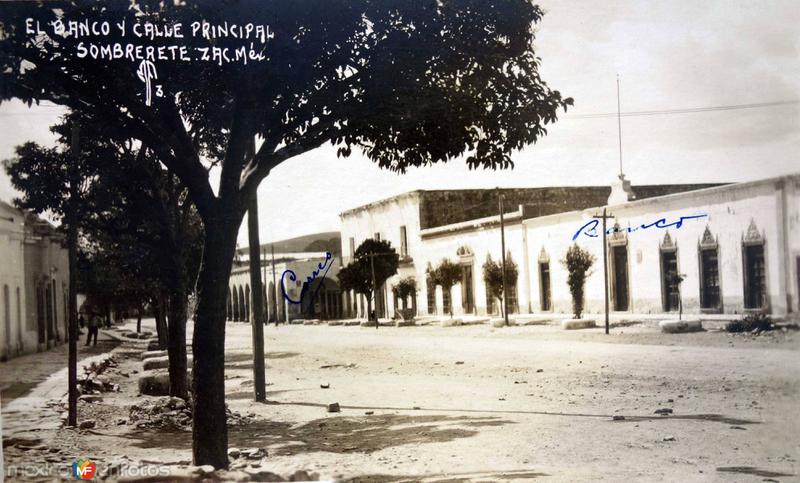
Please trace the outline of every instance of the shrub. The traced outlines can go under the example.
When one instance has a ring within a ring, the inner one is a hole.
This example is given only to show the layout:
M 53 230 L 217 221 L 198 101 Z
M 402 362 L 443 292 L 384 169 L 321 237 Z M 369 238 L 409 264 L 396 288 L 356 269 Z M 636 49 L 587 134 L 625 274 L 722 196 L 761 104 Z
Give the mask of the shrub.
M 594 255 L 578 246 L 577 244 L 573 244 L 568 250 L 564 258 L 560 261 L 567 269 L 569 274 L 567 282 L 571 293 L 574 316 L 575 319 L 580 319 L 582 315 L 584 303 L 584 286 L 586 278 L 590 273 L 590 269 L 593 265 L 595 261 Z
M 733 333 L 746 332 L 759 332 L 773 330 L 774 328 L 772 321 L 769 315 L 765 313 L 754 313 L 746 315 L 743 319 L 729 322 L 725 327 L 725 331 Z

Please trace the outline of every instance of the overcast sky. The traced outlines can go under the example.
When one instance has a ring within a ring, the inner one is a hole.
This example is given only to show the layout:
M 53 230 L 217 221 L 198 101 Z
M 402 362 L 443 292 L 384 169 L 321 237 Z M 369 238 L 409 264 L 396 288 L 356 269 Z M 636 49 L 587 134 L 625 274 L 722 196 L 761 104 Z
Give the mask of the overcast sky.
M 618 172 L 617 118 L 584 118 L 573 116 L 616 112 L 616 74 L 621 78 L 621 107 L 623 112 L 664 110 L 793 101 L 800 101 L 800 10 L 796 1 L 606 1 L 601 2 L 550 0 L 540 2 L 547 12 L 537 29 L 536 52 L 542 59 L 541 74 L 550 86 L 575 99 L 575 105 L 538 144 L 514 155 L 516 169 L 507 172 L 469 171 L 461 159 L 437 167 L 413 169 L 404 176 L 382 171 L 357 153 L 345 160 L 336 158 L 334 148 L 326 146 L 293 159 L 274 169 L 258 190 L 262 242 L 320 231 L 338 230 L 338 213 L 354 206 L 415 189 L 473 188 L 608 184 Z M 633 184 L 744 181 L 800 171 L 800 104 L 794 103 L 770 107 L 622 118 L 624 172 Z M 29 139 L 51 145 L 48 127 L 61 112 L 55 107 L 28 108 L 18 102 L 0 104 L 0 159 L 10 157 L 14 146 Z M 0 176 L 0 199 L 9 201 L 14 195 L 4 172 Z M 239 238 L 242 245 L 247 243 L 245 222 Z

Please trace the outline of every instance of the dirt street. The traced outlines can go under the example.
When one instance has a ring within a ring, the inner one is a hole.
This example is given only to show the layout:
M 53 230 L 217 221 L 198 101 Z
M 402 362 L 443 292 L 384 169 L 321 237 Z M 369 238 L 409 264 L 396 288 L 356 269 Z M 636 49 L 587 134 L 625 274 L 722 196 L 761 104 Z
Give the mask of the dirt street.
M 226 384 L 230 409 L 229 446 L 246 452 L 263 447 L 268 455 L 232 458 L 232 470 L 247 480 L 270 474 L 289 475 L 304 469 L 323 478 L 360 482 L 435 481 L 797 481 L 800 473 L 800 422 L 796 416 L 800 391 L 800 332 L 777 332 L 757 337 L 712 331 L 690 334 L 661 334 L 650 324 L 616 328 L 607 337 L 600 329 L 565 331 L 551 325 L 492 329 L 488 326 L 376 328 L 292 325 L 266 328 L 268 404 L 252 403 L 251 329 L 244 323 L 227 324 Z M 3 427 L 18 441 L 4 448 L 6 466 L 26 469 L 45 460 L 63 469 L 78 457 L 96 461 L 99 473 L 123 464 L 180 470 L 191 463 L 191 432 L 188 426 L 152 428 L 132 416 L 158 399 L 138 394 L 137 383 L 147 342 L 133 340 L 112 350 L 116 363 L 104 374 L 120 391 L 103 392 L 97 401 L 79 403 L 79 420 L 93 419 L 93 428 L 77 430 L 60 427 L 66 370 L 33 388 L 27 400 L 37 402 L 38 429 L 25 422 L 24 400 L 4 408 Z M 330 403 L 339 403 L 340 412 L 327 412 Z M 170 417 L 187 420 L 180 410 Z
M 269 400 L 275 404 L 264 406 L 251 403 L 251 361 L 245 356 L 249 348 L 250 327 L 229 324 L 228 341 L 232 357 L 227 369 L 231 408 L 240 411 L 255 411 L 272 421 L 261 430 L 251 427 L 231 434 L 231 445 L 264 443 L 277 470 L 314 469 L 322 474 L 371 481 L 400 478 L 458 481 L 465 479 L 491 481 L 535 478 L 547 481 L 761 481 L 765 478 L 787 481 L 799 474 L 800 424 L 796 416 L 800 386 L 800 363 L 797 333 L 762 336 L 733 336 L 720 332 L 674 335 L 660 334 L 652 327 L 626 327 L 607 337 L 598 330 L 566 332 L 552 326 L 493 329 L 488 326 L 387 328 L 284 326 L 267 328 Z M 342 413 L 327 414 L 325 404 L 339 402 Z M 655 414 L 658 409 L 672 409 L 671 416 Z

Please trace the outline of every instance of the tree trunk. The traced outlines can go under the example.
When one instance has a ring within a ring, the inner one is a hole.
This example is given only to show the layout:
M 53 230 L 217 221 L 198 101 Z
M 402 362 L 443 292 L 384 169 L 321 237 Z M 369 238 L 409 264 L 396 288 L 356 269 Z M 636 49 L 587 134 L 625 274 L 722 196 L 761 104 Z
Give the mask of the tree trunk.
M 167 349 L 167 332 L 166 325 L 166 301 L 163 293 L 158 293 L 156 300 L 156 309 L 155 314 L 157 335 L 159 343 L 159 349 L 163 350 Z
M 140 333 L 141 331 L 142 312 L 143 308 L 141 307 L 140 306 L 137 312 L 137 333 Z
M 187 359 L 186 348 L 187 295 L 182 282 L 179 281 L 173 289 L 169 299 L 169 319 L 168 324 L 169 336 L 167 341 L 169 364 L 170 396 L 188 399 Z
M 228 438 L 226 419 L 224 375 L 224 351 L 226 312 L 226 297 L 237 233 L 243 214 L 225 213 L 221 217 L 205 221 L 204 248 L 198 281 L 197 304 L 193 340 L 193 371 L 192 385 L 194 400 L 193 423 L 193 460 L 195 465 L 211 465 L 217 468 L 228 468 L 227 448 Z

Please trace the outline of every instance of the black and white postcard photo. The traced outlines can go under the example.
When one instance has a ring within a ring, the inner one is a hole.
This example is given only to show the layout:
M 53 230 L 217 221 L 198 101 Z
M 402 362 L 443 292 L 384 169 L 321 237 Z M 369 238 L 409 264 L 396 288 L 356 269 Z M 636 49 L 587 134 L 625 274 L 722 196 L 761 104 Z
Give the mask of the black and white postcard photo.
M 800 3 L 794 0 L 72 0 L 0 0 L 0 482 L 175 482 L 485 483 L 538 482 L 800 482 Z

